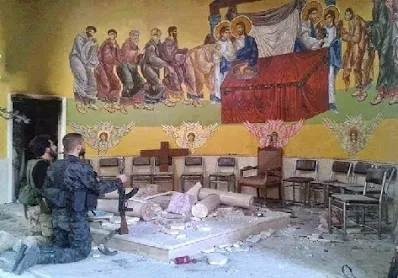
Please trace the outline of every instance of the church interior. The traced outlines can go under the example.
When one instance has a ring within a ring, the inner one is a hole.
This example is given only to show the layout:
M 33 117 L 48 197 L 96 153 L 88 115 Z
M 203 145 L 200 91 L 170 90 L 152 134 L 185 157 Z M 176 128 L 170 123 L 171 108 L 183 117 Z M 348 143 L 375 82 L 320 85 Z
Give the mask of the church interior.
M 128 0 L 110 1 L 88 0 L 7 0 L 0 3 L 0 181 L 0 277 L 15 277 L 5 270 L 13 248 L 18 242 L 43 243 L 40 238 L 30 235 L 22 206 L 18 200 L 22 171 L 31 155 L 27 150 L 28 142 L 37 135 L 48 134 L 58 146 L 58 159 L 63 159 L 62 137 L 71 132 L 81 133 L 87 147 L 82 162 L 91 166 L 100 179 L 113 179 L 121 173 L 127 176 L 126 189 L 99 196 L 96 209 L 88 214 L 93 244 L 89 258 L 73 264 L 33 266 L 23 277 L 120 277 L 130 275 L 138 277 L 310 277 L 398 277 L 398 190 L 398 180 L 398 0 Z

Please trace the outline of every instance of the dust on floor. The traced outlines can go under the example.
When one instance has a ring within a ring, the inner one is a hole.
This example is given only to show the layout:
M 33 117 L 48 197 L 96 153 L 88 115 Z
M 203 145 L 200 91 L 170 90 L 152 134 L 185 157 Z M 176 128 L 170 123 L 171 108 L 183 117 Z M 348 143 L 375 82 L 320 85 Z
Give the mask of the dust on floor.
M 306 209 L 302 207 L 293 207 L 291 223 L 289 227 L 274 233 L 256 243 L 247 251 L 221 253 L 228 258 L 227 264 L 220 266 L 212 266 L 203 261 L 195 264 L 177 265 L 159 262 L 132 254 L 119 252 L 115 257 L 106 257 L 95 252 L 87 259 L 78 263 L 58 265 L 42 265 L 33 267 L 30 271 L 19 277 L 59 278 L 77 277 L 94 278 L 103 277 L 126 277 L 130 276 L 139 277 L 235 277 L 277 277 L 307 277 L 311 278 L 344 277 L 341 269 L 345 264 L 351 267 L 356 278 L 383 278 L 387 276 L 389 266 L 393 253 L 394 247 L 389 235 L 385 234 L 380 241 L 374 235 L 358 236 L 350 236 L 348 241 L 343 241 L 339 235 L 330 235 L 318 228 L 324 209 Z M 16 204 L 0 205 L 0 229 L 22 237 L 27 235 L 26 221 L 23 216 L 23 210 L 21 206 Z M 18 277 L 11 274 L 0 271 L 0 277 Z M 197 259 L 204 258 L 205 254 L 198 254 Z M 316 241 L 321 234 L 323 239 Z

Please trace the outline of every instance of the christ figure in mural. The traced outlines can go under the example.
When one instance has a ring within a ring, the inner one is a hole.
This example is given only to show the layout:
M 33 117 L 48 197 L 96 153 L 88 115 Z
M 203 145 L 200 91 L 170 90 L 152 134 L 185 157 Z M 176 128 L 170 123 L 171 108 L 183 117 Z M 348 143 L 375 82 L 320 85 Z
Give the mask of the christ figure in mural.
M 95 105 L 97 94 L 97 87 L 94 72 L 95 69 L 98 64 L 98 59 L 97 55 L 98 47 L 97 40 L 93 37 L 97 30 L 94 26 L 88 26 L 85 32 L 79 34 L 75 37 L 72 49 L 69 55 L 70 66 L 74 77 L 74 83 L 73 88 L 77 111 L 81 113 L 85 113 L 87 112 L 86 108 L 97 110 L 99 108 Z
M 245 16 L 237 16 L 231 23 L 231 31 L 236 39 L 234 43 L 236 54 L 236 61 L 234 64 L 234 73 L 239 75 L 243 77 L 252 75 L 258 71 L 256 66 L 258 61 L 259 54 L 257 45 L 256 41 L 253 37 L 248 35 L 250 32 L 252 25 L 250 19 Z
M 106 103 L 104 109 L 111 113 L 115 112 L 120 109 L 118 102 L 120 97 L 121 87 L 121 83 L 116 73 L 116 69 L 120 62 L 120 48 L 116 40 L 117 36 L 117 31 L 114 29 L 109 29 L 108 34 L 109 38 L 103 42 L 98 52 L 99 65 L 98 65 L 96 73 L 98 96 L 99 99 Z

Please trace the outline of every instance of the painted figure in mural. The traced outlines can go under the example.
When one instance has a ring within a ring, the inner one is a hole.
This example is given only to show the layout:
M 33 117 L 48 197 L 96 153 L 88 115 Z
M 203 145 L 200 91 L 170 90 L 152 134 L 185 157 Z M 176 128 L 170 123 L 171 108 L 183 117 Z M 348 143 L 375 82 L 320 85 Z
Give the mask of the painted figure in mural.
M 164 68 L 168 70 L 169 74 L 175 74 L 174 69 L 165 61 L 160 57 L 162 45 L 161 44 L 161 32 L 159 28 L 155 28 L 151 30 L 151 39 L 146 45 L 144 49 L 144 55 L 141 64 L 141 69 L 143 76 L 147 82 L 145 90 L 145 96 L 144 101 L 148 104 L 154 104 L 162 101 L 165 105 L 170 107 L 175 106 L 175 103 L 170 100 L 166 98 L 166 90 L 160 78 L 160 69 Z
M 213 99 L 215 98 L 214 92 L 215 90 L 215 57 L 219 57 L 218 51 L 219 52 L 217 44 L 207 44 L 193 48 L 189 51 L 189 55 L 192 66 L 194 70 L 195 78 L 195 97 L 190 97 L 193 99 L 199 99 L 203 98 L 204 89 L 205 85 L 210 93 L 210 98 Z
M 106 152 L 110 146 L 109 145 L 108 138 L 109 140 L 109 135 L 108 133 L 103 131 L 103 132 L 100 133 L 98 137 L 99 137 L 98 144 L 97 142 L 97 147 L 98 155 L 102 155 L 106 154 Z
M 117 69 L 117 73 L 123 85 L 120 101 L 121 108 L 121 112 L 125 114 L 127 113 L 126 106 L 129 105 L 136 109 L 145 109 L 149 110 L 153 109 L 153 108 L 143 103 L 144 97 L 144 85 L 145 81 L 140 75 L 138 70 L 139 60 L 139 49 L 138 45 L 139 41 L 139 36 L 140 34 L 138 30 L 133 30 L 129 32 L 129 36 L 123 44 L 121 48 L 121 62 Z
M 256 41 L 253 37 L 248 35 L 250 33 L 252 26 L 251 20 L 245 16 L 237 16 L 231 23 L 231 31 L 235 38 L 234 46 L 236 53 L 236 62 L 233 67 L 235 69 L 239 69 L 236 71 L 234 70 L 235 75 L 237 73 L 243 77 L 247 76 L 251 76 L 259 71 L 256 66 L 258 61 L 259 53 Z
M 228 72 L 232 68 L 232 63 L 236 58 L 233 44 L 230 39 L 231 37 L 230 21 L 221 21 L 216 27 L 214 32 L 216 38 L 219 51 L 219 56 L 214 58 L 216 58 L 215 71 L 215 93 L 211 97 L 212 103 L 221 103 L 221 86 Z
M 178 44 L 178 31 L 176 26 L 170 26 L 168 29 L 169 36 L 166 38 L 162 44 L 161 58 L 168 63 L 169 66 L 173 68 L 175 72 L 173 73 L 168 72 L 166 67 L 165 73 L 165 77 L 163 83 L 166 87 L 169 94 L 169 97 L 184 104 L 189 105 L 191 104 L 191 101 L 187 100 L 184 95 L 183 89 L 181 85 L 184 84 L 187 88 L 188 92 L 186 93 L 190 96 L 189 92 L 192 92 L 194 89 L 193 70 L 191 64 L 187 63 L 188 48 L 179 49 Z
M 338 36 L 338 29 L 335 22 L 339 21 L 339 10 L 335 6 L 331 6 L 326 8 L 324 12 L 324 21 L 323 28 L 327 31 L 326 40 L 321 47 L 327 47 L 329 51 L 329 67 L 328 84 L 329 108 L 333 113 L 338 113 L 337 108 L 335 102 L 335 79 L 337 74 L 341 67 L 342 63 L 341 57 L 342 47 L 341 39 Z
M 302 22 L 298 37 L 295 42 L 294 49 L 295 52 L 303 51 L 308 50 L 315 50 L 320 48 L 324 41 L 324 40 L 317 38 L 317 29 L 319 29 L 319 22 L 322 18 L 322 13 L 323 9 L 320 3 L 316 1 L 311 1 L 306 4 L 303 9 L 301 13 L 301 18 Z
M 372 45 L 373 45 L 378 53 L 379 61 L 379 73 L 376 87 L 377 91 L 377 95 L 371 102 L 372 105 L 376 105 L 381 103 L 383 99 L 389 96 L 391 97 L 389 104 L 392 105 L 398 103 L 398 63 L 393 57 L 395 47 L 392 41 L 396 42 L 396 38 L 393 38 L 396 28 L 392 28 L 396 22 L 396 5 L 389 4 L 394 2 L 390 0 L 374 0 L 373 2 L 372 21 L 369 22 L 366 29 L 370 37 Z M 394 13 L 394 8 L 395 5 L 395 11 Z
M 96 74 L 98 94 L 98 98 L 107 104 L 103 107 L 109 112 L 112 113 L 120 109 L 117 103 L 118 103 L 120 96 L 121 88 L 121 84 L 120 80 L 116 74 L 116 69 L 120 62 L 120 48 L 117 42 L 117 31 L 114 29 L 109 29 L 108 34 L 109 38 L 104 41 L 99 50 L 98 53 L 99 64 L 97 68 Z
M 371 47 L 368 34 L 366 32 L 366 23 L 363 18 L 353 12 L 352 8 L 347 8 L 345 12 L 345 19 L 348 23 L 348 29 L 342 29 L 342 40 L 348 43 L 343 59 L 343 79 L 345 83 L 346 92 L 350 86 L 350 76 L 351 70 L 354 70 L 356 91 L 351 95 L 357 98 L 358 101 L 364 101 L 367 96 L 367 91 L 370 87 L 373 80 L 373 66 L 375 54 L 374 48 Z
M 97 55 L 98 47 L 97 40 L 93 37 L 96 32 L 96 28 L 93 26 L 88 26 L 85 32 L 79 34 L 75 37 L 72 49 L 69 55 L 70 65 L 72 73 L 74 77 L 74 83 L 73 88 L 77 111 L 81 113 L 87 113 L 86 107 L 94 110 L 98 110 L 98 108 L 95 104 L 97 97 L 97 88 L 94 71 L 98 64 L 98 59 Z

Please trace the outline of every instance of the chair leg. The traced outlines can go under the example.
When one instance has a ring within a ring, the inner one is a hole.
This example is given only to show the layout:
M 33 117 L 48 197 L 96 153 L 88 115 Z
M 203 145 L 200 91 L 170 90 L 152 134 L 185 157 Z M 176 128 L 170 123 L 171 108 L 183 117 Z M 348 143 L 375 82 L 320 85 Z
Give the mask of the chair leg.
M 381 237 L 381 228 L 382 212 L 382 208 L 380 204 L 378 207 L 378 225 L 377 230 L 378 238 L 380 241 Z
M 332 233 L 332 204 L 331 206 L 332 202 L 330 197 L 329 196 L 329 201 L 328 216 L 328 227 L 329 233 Z
M 185 193 L 185 178 L 183 177 L 181 177 L 180 182 L 181 188 L 181 192 Z
M 343 237 L 345 241 L 347 237 L 347 229 L 346 231 L 347 225 L 347 207 L 345 202 L 344 201 L 343 208 Z
M 260 188 L 256 188 L 257 196 L 258 197 L 260 198 Z
M 284 192 L 285 187 L 285 183 L 283 181 L 280 188 L 280 194 L 281 198 L 282 206 L 285 207 L 285 190 Z
M 295 184 L 294 182 L 292 186 L 293 190 L 293 203 L 296 203 L 295 192 Z
M 327 204 L 328 206 L 329 192 L 329 186 L 326 184 L 322 185 L 324 186 L 323 192 L 324 196 L 324 208 L 326 208 Z

